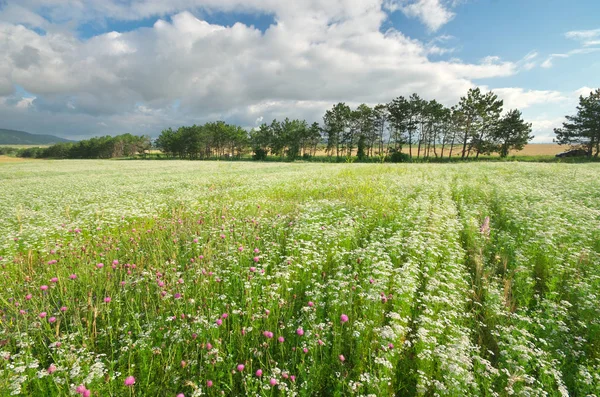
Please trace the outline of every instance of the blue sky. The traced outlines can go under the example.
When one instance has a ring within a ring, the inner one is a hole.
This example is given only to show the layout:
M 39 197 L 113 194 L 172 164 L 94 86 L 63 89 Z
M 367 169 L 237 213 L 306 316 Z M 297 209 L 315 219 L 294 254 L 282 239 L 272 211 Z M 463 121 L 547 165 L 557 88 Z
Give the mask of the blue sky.
M 5 55 L 0 61 L 0 128 L 12 128 L 78 139 L 93 136 L 127 132 L 157 135 L 163 128 L 221 119 L 251 128 L 262 121 L 291 116 L 319 122 L 325 109 L 340 100 L 353 105 L 382 103 L 413 92 L 451 106 L 472 86 L 492 90 L 505 100 L 505 108 L 519 108 L 534 127 L 537 142 L 550 142 L 564 115 L 574 112 L 578 96 L 600 86 L 600 2 L 589 0 L 567 1 L 549 0 L 300 0 L 290 3 L 273 0 L 175 0 L 168 2 L 149 0 L 0 0 L 0 51 Z

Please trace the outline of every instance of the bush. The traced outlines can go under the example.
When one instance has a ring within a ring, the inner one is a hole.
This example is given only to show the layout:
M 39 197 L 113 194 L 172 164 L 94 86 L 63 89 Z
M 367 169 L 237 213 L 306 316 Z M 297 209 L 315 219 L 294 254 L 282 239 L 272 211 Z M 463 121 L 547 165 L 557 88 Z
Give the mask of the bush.
M 408 162 L 410 158 L 408 154 L 404 153 L 394 150 L 395 151 L 390 150 L 391 154 L 389 156 L 389 161 L 393 163 Z
M 261 148 L 258 148 L 254 150 L 254 152 L 253 157 L 252 155 L 253 160 L 262 161 L 267 159 L 267 152 L 266 150 Z

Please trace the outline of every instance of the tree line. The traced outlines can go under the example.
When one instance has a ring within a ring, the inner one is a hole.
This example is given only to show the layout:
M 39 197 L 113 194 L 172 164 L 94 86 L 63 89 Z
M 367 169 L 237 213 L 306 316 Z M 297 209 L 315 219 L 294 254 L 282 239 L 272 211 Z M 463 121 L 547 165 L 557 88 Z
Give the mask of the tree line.
M 354 109 L 344 103 L 336 104 L 324 114 L 322 124 L 316 123 L 309 124 L 304 120 L 274 120 L 269 124 L 265 123 L 247 133 L 239 127 L 220 122 L 163 130 L 156 142 L 156 146 L 168 155 L 191 159 L 202 158 L 240 156 L 251 149 L 254 159 L 265 159 L 269 154 L 291 160 L 308 156 L 314 156 L 321 145 L 328 156 L 343 157 L 356 157 L 360 160 L 370 157 L 396 156 L 402 152 L 409 158 L 440 158 L 458 156 L 462 158 L 478 157 L 482 154 L 499 153 L 501 157 L 506 157 L 510 150 L 520 150 L 531 138 L 531 124 L 524 121 L 521 112 L 516 109 L 503 114 L 503 102 L 492 92 L 482 93 L 479 88 L 469 90 L 456 106 L 447 107 L 435 100 L 425 100 L 414 94 L 407 98 L 401 96 L 386 104 L 379 104 L 373 107 L 363 104 Z
M 147 136 L 138 136 L 127 133 L 122 135 L 112 136 L 97 137 L 72 143 L 59 143 L 46 147 L 34 147 L 18 149 L 10 148 L 5 148 L 18 157 L 29 158 L 82 159 L 106 159 L 118 157 L 125 157 L 144 152 L 151 148 L 151 139 Z
M 415 93 L 408 97 L 399 96 L 388 103 L 371 106 L 362 104 L 354 109 L 344 103 L 337 103 L 323 115 L 321 124 L 295 119 L 275 120 L 248 131 L 238 126 L 219 121 L 203 124 L 163 130 L 153 144 L 169 157 L 193 159 L 225 158 L 240 157 L 250 152 L 255 160 L 265 160 L 269 155 L 289 160 L 314 156 L 321 152 L 336 159 L 353 157 L 359 160 L 374 158 L 398 161 L 420 158 L 456 158 L 467 159 L 496 153 L 505 158 L 511 150 L 521 150 L 531 138 L 531 124 L 524 121 L 518 108 L 503 112 L 503 102 L 492 91 L 484 93 L 478 87 L 470 90 L 456 105 L 448 107 L 434 100 L 425 100 Z M 108 158 L 129 156 L 145 152 L 152 147 L 150 137 L 125 134 L 113 137 L 107 136 L 85 140 L 75 143 L 59 143 L 46 148 L 0 149 L 24 157 L 53 158 Z M 557 143 L 585 149 L 588 155 L 597 157 L 600 152 L 600 88 L 586 96 L 580 97 L 576 115 L 568 117 L 562 128 L 555 129 Z

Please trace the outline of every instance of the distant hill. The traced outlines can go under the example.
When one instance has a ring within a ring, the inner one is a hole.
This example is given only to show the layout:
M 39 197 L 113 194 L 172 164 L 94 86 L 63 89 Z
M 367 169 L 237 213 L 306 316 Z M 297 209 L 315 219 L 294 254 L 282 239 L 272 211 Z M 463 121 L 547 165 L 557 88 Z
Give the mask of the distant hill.
M 46 145 L 63 142 L 73 142 L 73 141 L 50 135 L 43 135 L 33 134 L 22 131 L 4 129 L 0 129 L 0 145 Z

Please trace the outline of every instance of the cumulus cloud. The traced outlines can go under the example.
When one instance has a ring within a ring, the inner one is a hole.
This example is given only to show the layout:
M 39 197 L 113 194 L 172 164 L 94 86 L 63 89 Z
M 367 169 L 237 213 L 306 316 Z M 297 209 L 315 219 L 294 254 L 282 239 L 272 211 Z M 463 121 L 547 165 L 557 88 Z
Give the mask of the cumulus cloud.
M 554 131 L 553 133 L 554 128 L 559 128 L 566 119 L 563 117 L 542 117 L 538 118 L 535 118 L 530 121 L 532 125 L 532 134 L 535 136 L 531 143 L 552 143 L 555 137 Z
M 505 88 L 497 88 L 493 90 L 504 102 L 504 109 L 525 109 L 534 105 L 541 104 L 556 103 L 568 101 L 568 97 L 557 91 L 545 90 L 528 90 L 518 87 L 509 87 Z
M 595 89 L 587 86 L 584 86 L 574 91 L 574 93 L 575 97 L 579 98 L 579 96 L 583 96 L 585 97 L 589 96 L 591 92 L 595 91 Z
M 168 3 L 156 0 L 117 1 L 97 0 L 22 0 L 21 9 L 7 8 L 0 10 L 0 56 L 0 96 L 15 96 L 15 87 L 20 87 L 33 97 L 16 108 L 15 102 L 1 101 L 0 118 L 9 127 L 76 137 L 127 132 L 157 134 L 164 127 L 222 119 L 251 127 L 258 121 L 290 116 L 319 122 L 325 109 L 340 100 L 351 104 L 387 102 L 397 96 L 417 92 L 424 97 L 452 104 L 472 86 L 474 80 L 516 74 L 520 66 L 516 63 L 489 56 L 476 64 L 455 60 L 432 61 L 429 56 L 444 52 L 436 45 L 451 39 L 445 35 L 426 43 L 412 39 L 396 29 L 380 30 L 388 15 L 382 0 L 341 0 L 329 1 L 307 0 L 290 3 L 271 0 L 174 0 Z M 161 15 L 153 25 L 124 32 L 108 32 L 83 40 L 70 30 L 55 28 L 60 23 L 80 23 L 99 17 L 131 20 Z M 239 23 L 229 26 L 210 24 L 192 11 L 199 9 L 232 10 L 273 14 L 275 23 L 264 31 Z M 406 7 L 419 3 L 443 5 L 447 2 L 402 2 L 396 4 Z M 23 10 L 35 12 L 43 8 L 45 13 L 38 20 Z
M 452 3 L 448 4 L 445 3 L 441 0 L 386 0 L 385 5 L 386 8 L 391 11 L 400 11 L 408 17 L 418 19 L 426 25 L 431 32 L 435 32 L 454 18 L 455 14 L 450 9 Z
M 572 115 L 576 113 L 576 107 L 578 103 L 578 99 L 580 95 L 586 96 L 596 89 L 585 86 L 576 90 L 562 93 L 554 91 L 528 91 L 540 99 L 530 104 L 532 108 L 537 104 L 553 104 L 558 105 L 557 113 L 564 115 L 556 116 L 545 111 L 542 113 L 525 118 L 532 123 L 532 131 L 534 136 L 533 143 L 547 143 L 552 142 L 555 137 L 554 128 L 562 127 L 562 123 L 566 121 L 564 114 Z M 531 110 L 526 105 L 524 114 Z M 495 89 L 494 91 L 500 93 L 502 89 Z M 548 110 L 548 106 L 544 106 L 544 110 Z

